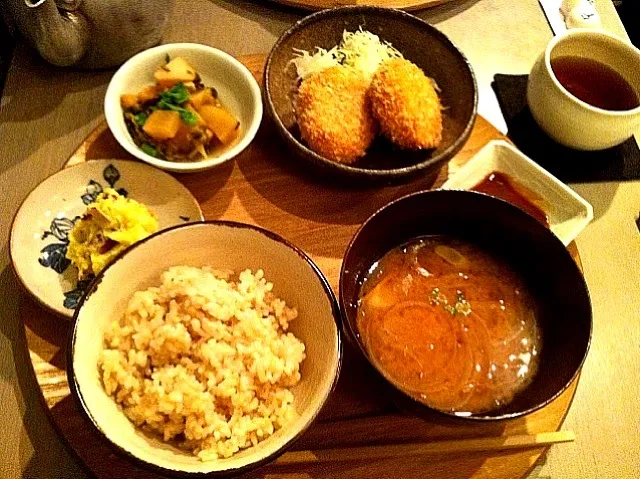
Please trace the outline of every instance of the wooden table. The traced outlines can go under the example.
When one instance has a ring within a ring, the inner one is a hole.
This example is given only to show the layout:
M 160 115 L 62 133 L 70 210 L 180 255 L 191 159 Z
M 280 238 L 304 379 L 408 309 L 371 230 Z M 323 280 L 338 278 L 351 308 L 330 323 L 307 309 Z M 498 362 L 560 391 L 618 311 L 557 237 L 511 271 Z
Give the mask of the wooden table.
M 398 8 L 408 10 L 416 10 L 436 6 L 452 0 L 272 0 L 282 4 L 310 10 L 318 10 L 349 5 L 367 5 L 384 7 L 389 8 Z
M 8 262 L 7 241 L 11 218 L 19 203 L 38 182 L 60 168 L 86 136 L 102 121 L 102 100 L 112 72 L 84 72 L 51 68 L 33 56 L 23 44 L 16 51 L 0 109 L 0 186 L 5 214 L 0 215 L 0 228 L 4 246 L 0 260 L 0 400 L 3 405 L 0 453 L 0 478 L 55 478 L 85 477 L 86 472 L 71 458 L 48 422 L 32 373 L 19 309 L 24 294 Z M 637 321 L 640 308 L 640 236 L 634 223 L 640 204 L 640 182 L 571 185 L 595 206 L 596 219 L 577 240 L 594 307 L 594 332 L 592 344 L 565 427 L 576 431 L 577 443 L 552 448 L 530 478 L 636 478 L 640 469 L 640 416 L 636 400 L 639 396 L 640 332 Z M 438 26 L 462 49 L 475 69 L 480 90 L 479 111 L 501 130 L 505 127 L 490 85 L 494 73 L 526 73 L 551 35 L 536 0 L 523 0 L 516 6 L 508 0 L 455 0 L 417 14 Z M 201 41 L 238 55 L 267 51 L 280 33 L 301 16 L 299 12 L 252 0 L 176 0 L 165 41 Z M 610 0 L 597 1 L 605 30 L 625 35 Z
M 443 184 L 449 169 L 464 163 L 489 141 L 504 137 L 483 118 L 479 117 L 468 142 L 451 162 L 443 167 L 434 184 L 418 179 L 408 184 L 393 187 L 361 189 L 334 186 L 328 181 L 317 181 L 303 169 L 296 168 L 296 157 L 289 154 L 285 143 L 279 139 L 272 123 L 267 119 L 250 147 L 233 162 L 216 169 L 201 173 L 176 175 L 200 201 L 205 219 L 222 219 L 257 224 L 285 237 L 308 253 L 327 277 L 334 291 L 338 291 L 339 271 L 346 246 L 361 223 L 381 206 L 404 194 Z M 501 437 L 555 431 L 561 426 L 575 393 L 577 381 L 552 404 L 524 418 L 496 423 L 476 423 L 445 421 L 436 415 L 426 420 L 402 412 L 393 403 L 389 389 L 350 345 L 346 342 L 340 380 L 316 422 L 294 446 L 293 450 L 308 450 L 451 440 L 466 438 Z M 33 300 L 25 298 L 21 311 L 31 361 L 53 423 L 76 455 L 99 478 L 126 477 L 130 479 L 144 479 L 156 477 L 112 455 L 112 451 L 88 425 L 71 397 L 66 377 L 65 353 L 68 333 L 65 321 L 40 310 Z M 524 475 L 547 448 L 539 447 L 519 451 L 481 452 L 458 457 L 454 454 L 433 457 L 395 458 L 375 461 L 357 460 L 344 464 L 332 463 L 283 467 L 270 466 L 253 473 L 251 477 L 266 477 L 269 473 L 292 474 L 303 472 L 314 478 L 365 478 L 377 475 L 389 477 L 395 473 L 406 479 L 426 476 L 507 479 Z M 68 164 L 107 158 L 132 158 L 116 142 L 105 124 L 101 124 L 73 154 Z M 260 82 L 266 57 L 257 55 L 240 58 Z M 572 243 L 573 255 L 578 257 Z

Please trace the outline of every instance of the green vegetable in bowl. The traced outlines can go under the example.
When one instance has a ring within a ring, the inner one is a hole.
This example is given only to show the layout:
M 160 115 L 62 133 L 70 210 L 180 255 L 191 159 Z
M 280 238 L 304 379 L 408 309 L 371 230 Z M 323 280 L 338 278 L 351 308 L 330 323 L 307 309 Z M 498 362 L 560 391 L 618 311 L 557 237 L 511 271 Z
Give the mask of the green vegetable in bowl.
M 183 83 L 178 83 L 170 89 L 160 94 L 160 100 L 158 104 L 159 108 L 163 108 L 160 105 L 173 105 L 178 106 L 186 103 L 189 98 L 189 94 L 186 87 Z
M 178 111 L 183 122 L 189 126 L 193 126 L 197 123 L 197 118 L 194 112 L 189 111 L 181 106 L 187 102 L 189 98 L 189 93 L 183 83 L 179 83 L 170 89 L 160 94 L 160 99 L 156 105 L 158 109 Z
M 145 113 L 139 113 L 134 116 L 135 122 L 140 126 L 144 126 L 145 123 L 148 117 L 149 116 Z
M 142 151 L 147 154 L 154 157 L 157 157 L 158 155 L 157 149 L 147 143 L 143 143 L 141 146 Z
M 145 87 L 136 94 L 129 93 L 121 95 L 121 105 L 126 126 L 132 138 L 138 147 L 147 154 L 157 158 L 173 161 L 194 161 L 208 157 L 218 147 L 231 145 L 239 136 L 240 125 L 237 119 L 227 111 L 221 103 L 215 89 L 204 85 L 200 76 L 186 60 L 180 57 L 168 60 L 157 69 L 154 75 L 157 83 Z

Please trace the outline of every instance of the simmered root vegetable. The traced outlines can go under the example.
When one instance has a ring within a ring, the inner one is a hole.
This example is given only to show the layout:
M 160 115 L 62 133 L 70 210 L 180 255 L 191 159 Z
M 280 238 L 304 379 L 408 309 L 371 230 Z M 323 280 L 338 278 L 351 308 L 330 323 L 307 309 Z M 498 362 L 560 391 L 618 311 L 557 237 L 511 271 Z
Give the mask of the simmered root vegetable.
M 125 94 L 121 95 L 121 106 L 126 109 L 136 108 L 138 105 L 138 95 L 132 94 Z
M 196 161 L 210 156 L 216 149 L 230 145 L 238 138 L 240 123 L 221 103 L 214 88 L 205 86 L 195 69 L 184 58 L 178 57 L 172 60 L 167 58 L 166 64 L 158 68 L 154 75 L 157 84 L 147 86 L 136 94 L 121 94 L 121 104 L 126 125 L 135 143 L 146 153 L 155 157 L 172 161 Z
M 220 106 L 207 104 L 201 106 L 199 110 L 200 115 L 205 121 L 207 126 L 223 144 L 228 144 L 236 135 L 239 124 L 234 117 Z
M 213 92 L 210 88 L 206 88 L 199 91 L 190 96 L 189 101 L 190 105 L 198 111 L 202 106 L 207 105 L 216 105 L 216 99 L 213 94 Z
M 170 87 L 180 82 L 185 83 L 194 81 L 196 77 L 196 72 L 183 58 L 177 57 L 158 69 L 154 75 L 156 82 L 163 87 Z
M 141 90 L 138 94 L 138 102 L 143 103 L 154 100 L 163 90 L 163 87 L 156 85 L 149 85 Z
M 144 124 L 143 131 L 149 135 L 152 138 L 160 141 L 174 138 L 181 125 L 180 115 L 178 112 L 169 110 L 154 110 Z

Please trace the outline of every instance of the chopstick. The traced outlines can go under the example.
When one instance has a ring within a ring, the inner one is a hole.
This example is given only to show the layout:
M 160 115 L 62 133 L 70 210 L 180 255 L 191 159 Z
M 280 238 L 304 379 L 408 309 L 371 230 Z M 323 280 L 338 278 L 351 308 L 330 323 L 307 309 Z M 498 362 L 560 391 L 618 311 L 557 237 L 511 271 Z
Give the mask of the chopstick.
M 559 431 L 536 434 L 472 439 L 439 441 L 428 443 L 417 443 L 332 449 L 307 450 L 286 452 L 273 463 L 280 465 L 288 465 L 318 463 L 338 461 L 383 459 L 397 457 L 440 454 L 485 451 L 498 451 L 546 446 L 559 443 L 571 442 L 575 440 L 575 435 L 573 431 Z

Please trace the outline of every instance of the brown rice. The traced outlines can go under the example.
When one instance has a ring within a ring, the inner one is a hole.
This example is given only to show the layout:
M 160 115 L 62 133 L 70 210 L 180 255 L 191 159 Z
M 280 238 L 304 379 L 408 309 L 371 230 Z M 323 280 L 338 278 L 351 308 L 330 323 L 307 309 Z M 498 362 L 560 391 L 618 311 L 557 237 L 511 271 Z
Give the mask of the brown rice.
M 288 331 L 289 322 L 296 318 L 297 312 L 271 292 L 273 285 L 265 280 L 262 270 L 241 272 L 236 281 L 232 280 L 232 272 L 185 266 L 174 266 L 161 275 L 161 286 L 134 293 L 121 320 L 114 321 L 105 333 L 105 347 L 98 365 L 106 392 L 114 398 L 133 423 L 195 454 L 203 461 L 230 456 L 267 438 L 295 416 L 291 389 L 300 379 L 300 365 L 305 356 L 305 345 Z

